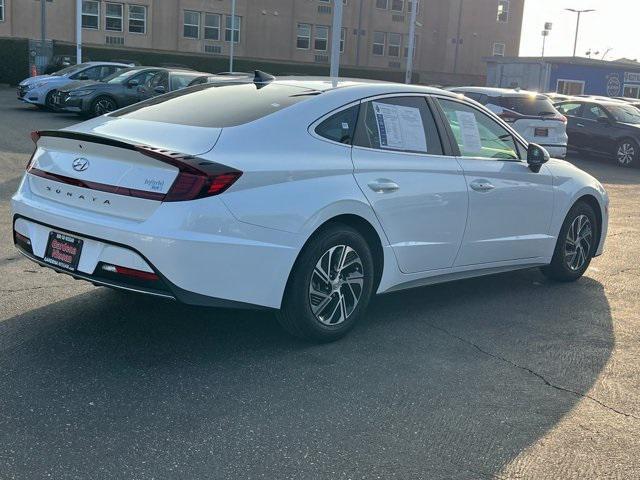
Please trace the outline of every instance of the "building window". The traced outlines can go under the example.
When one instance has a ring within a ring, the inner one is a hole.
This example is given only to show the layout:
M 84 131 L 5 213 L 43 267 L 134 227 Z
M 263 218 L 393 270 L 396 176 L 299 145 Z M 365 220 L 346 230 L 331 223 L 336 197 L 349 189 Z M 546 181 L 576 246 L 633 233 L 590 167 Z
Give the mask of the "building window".
M 220 40 L 221 15 L 209 13 L 205 13 L 204 36 L 205 40 Z
M 344 53 L 345 50 L 346 40 L 347 29 L 346 28 L 342 28 L 341 30 L 340 41 L 340 53 Z
M 629 85 L 625 84 L 623 88 L 623 97 L 628 98 L 633 98 L 637 99 L 640 98 L 640 85 Z
M 200 13 L 198 12 L 184 10 L 184 23 L 183 36 L 186 38 L 192 38 L 197 39 L 199 38 L 200 24 Z
M 327 51 L 328 49 L 329 27 L 325 26 L 315 26 L 314 33 L 314 49 L 318 51 Z
M 388 55 L 394 57 L 399 57 L 400 55 L 401 49 L 402 35 L 398 33 L 389 33 L 388 51 Z
M 391 0 L 391 10 L 397 12 L 402 12 L 404 9 L 404 0 Z
M 376 6 L 377 8 L 387 10 L 388 8 L 388 1 L 390 0 L 376 0 Z
M 503 43 L 494 43 L 493 46 L 493 56 L 504 57 L 505 55 L 506 45 Z
M 110 31 L 123 32 L 123 4 L 115 3 L 105 3 L 105 30 Z
M 415 1 L 416 4 L 417 10 L 416 13 L 417 16 L 420 12 L 420 0 L 408 0 L 407 6 L 408 12 L 408 13 L 412 13 L 413 9 L 413 5 Z
M 559 79 L 557 82 L 556 92 L 561 94 L 574 96 L 577 95 L 584 95 L 584 90 L 585 82 L 576 80 L 565 80 Z
M 4 0 L 0 0 L 0 21 L 4 21 L 5 19 L 5 2 Z
M 373 55 L 385 55 L 386 33 L 384 32 L 374 32 L 373 37 L 373 47 L 372 51 Z
M 128 18 L 128 29 L 130 33 L 141 34 L 146 34 L 147 12 L 147 7 L 139 5 L 129 5 Z
M 509 0 L 499 0 L 498 6 L 497 17 L 497 22 L 504 23 L 508 23 L 509 19 Z
M 299 49 L 310 49 L 311 33 L 311 24 L 299 23 L 297 27 L 297 34 L 296 47 Z
M 232 42 L 232 30 L 233 32 L 233 43 L 239 43 L 240 39 L 241 17 L 237 16 L 235 17 L 235 21 L 232 27 L 232 17 L 227 15 L 226 20 L 225 37 L 225 41 Z
M 82 0 L 82 28 L 89 29 L 99 29 L 99 2 L 94 0 Z

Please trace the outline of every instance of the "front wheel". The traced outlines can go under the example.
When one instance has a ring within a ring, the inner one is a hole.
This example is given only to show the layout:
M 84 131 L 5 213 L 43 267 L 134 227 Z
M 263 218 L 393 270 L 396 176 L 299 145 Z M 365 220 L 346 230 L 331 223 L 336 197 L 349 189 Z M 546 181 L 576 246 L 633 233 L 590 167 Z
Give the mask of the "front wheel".
M 358 231 L 346 225 L 335 224 L 319 232 L 304 248 L 294 266 L 288 282 L 282 307 L 278 314 L 279 321 L 283 328 L 293 335 L 307 340 L 322 342 L 334 341 L 345 335 L 363 315 L 370 301 L 374 285 L 374 265 L 371 251 L 366 241 Z
M 93 103 L 91 107 L 90 114 L 93 118 L 94 117 L 100 116 L 111 112 L 117 110 L 117 104 L 112 98 L 108 97 L 98 97 Z
M 634 166 L 638 164 L 638 157 L 640 153 L 640 150 L 638 146 L 633 140 L 626 139 L 619 142 L 616 151 L 616 159 L 619 166 L 626 167 Z
M 580 202 L 572 207 L 564 222 L 558 238 L 551 264 L 542 269 L 543 273 L 550 279 L 565 282 L 575 281 L 584 275 L 597 249 L 598 233 L 598 227 L 594 210 L 588 203 Z

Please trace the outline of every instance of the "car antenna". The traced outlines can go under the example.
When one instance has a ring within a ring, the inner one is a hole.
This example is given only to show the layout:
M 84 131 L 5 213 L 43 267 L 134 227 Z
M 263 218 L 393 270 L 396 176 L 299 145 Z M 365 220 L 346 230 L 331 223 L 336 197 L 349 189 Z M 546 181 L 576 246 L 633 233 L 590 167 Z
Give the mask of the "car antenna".
M 261 88 L 267 84 L 272 82 L 276 77 L 265 72 L 258 70 L 254 70 L 254 78 L 253 83 L 260 88 Z

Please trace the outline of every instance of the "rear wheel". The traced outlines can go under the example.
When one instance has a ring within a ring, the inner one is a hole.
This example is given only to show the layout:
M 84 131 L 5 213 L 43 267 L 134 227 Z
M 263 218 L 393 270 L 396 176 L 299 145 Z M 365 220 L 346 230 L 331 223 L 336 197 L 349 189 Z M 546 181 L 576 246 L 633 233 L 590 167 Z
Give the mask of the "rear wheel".
M 326 342 L 337 340 L 347 333 L 364 313 L 371 299 L 374 282 L 374 268 L 373 259 L 369 246 L 361 234 L 351 227 L 340 224 L 335 224 L 319 232 L 304 248 L 295 264 L 288 282 L 282 307 L 278 314 L 279 323 L 292 335 L 308 340 Z
M 616 159 L 619 166 L 627 167 L 634 166 L 638 164 L 638 157 L 640 153 L 640 149 L 635 141 L 628 139 L 624 139 L 618 143 L 616 151 Z
M 580 202 L 573 206 L 566 218 L 559 235 L 551 264 L 541 269 L 548 278 L 559 281 L 568 282 L 581 278 L 588 268 L 597 248 L 598 228 L 595 212 L 591 206 L 584 202 Z
M 90 115 L 94 117 L 100 116 L 111 112 L 117 110 L 117 104 L 113 99 L 109 97 L 104 96 L 102 97 L 98 97 L 92 104 L 90 111 Z

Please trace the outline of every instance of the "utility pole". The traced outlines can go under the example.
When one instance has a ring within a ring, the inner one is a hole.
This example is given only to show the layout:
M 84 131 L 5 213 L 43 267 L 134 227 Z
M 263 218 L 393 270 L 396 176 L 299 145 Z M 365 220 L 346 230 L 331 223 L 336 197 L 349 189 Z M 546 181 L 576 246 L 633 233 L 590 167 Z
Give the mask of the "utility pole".
M 230 47 L 229 66 L 229 70 L 232 74 L 234 70 L 233 62 L 234 64 L 234 47 L 235 43 L 236 11 L 236 0 L 232 0 L 231 26 L 231 42 Z
M 334 84 L 336 84 L 339 76 L 340 48 L 341 34 L 342 30 L 343 0 L 334 0 L 334 8 L 331 41 L 331 52 L 330 75 Z
M 566 10 L 577 14 L 577 19 L 575 37 L 573 53 L 573 57 L 575 57 L 576 56 L 578 40 L 579 36 L 579 32 L 581 16 L 584 13 L 594 12 L 597 10 L 591 9 L 586 9 L 580 10 L 567 8 Z
M 46 52 L 46 0 L 41 0 L 41 48 L 39 56 L 40 63 L 41 61 L 47 57 Z M 43 70 L 37 73 L 44 74 L 45 66 L 46 61 L 40 66 Z M 36 66 L 38 64 L 39 62 L 36 62 Z
M 462 16 L 464 4 L 464 0 L 460 0 L 459 3 L 458 17 L 456 37 L 455 45 L 454 60 L 453 73 L 457 73 L 458 63 L 459 50 L 461 38 L 460 39 L 461 32 Z
M 409 30 L 409 42 L 407 63 L 405 81 L 406 84 L 412 84 L 413 64 L 415 46 L 415 30 L 417 18 L 417 6 L 418 0 L 410 0 L 412 8 Z
M 82 63 L 82 0 L 77 0 L 76 3 L 76 50 L 77 64 Z

